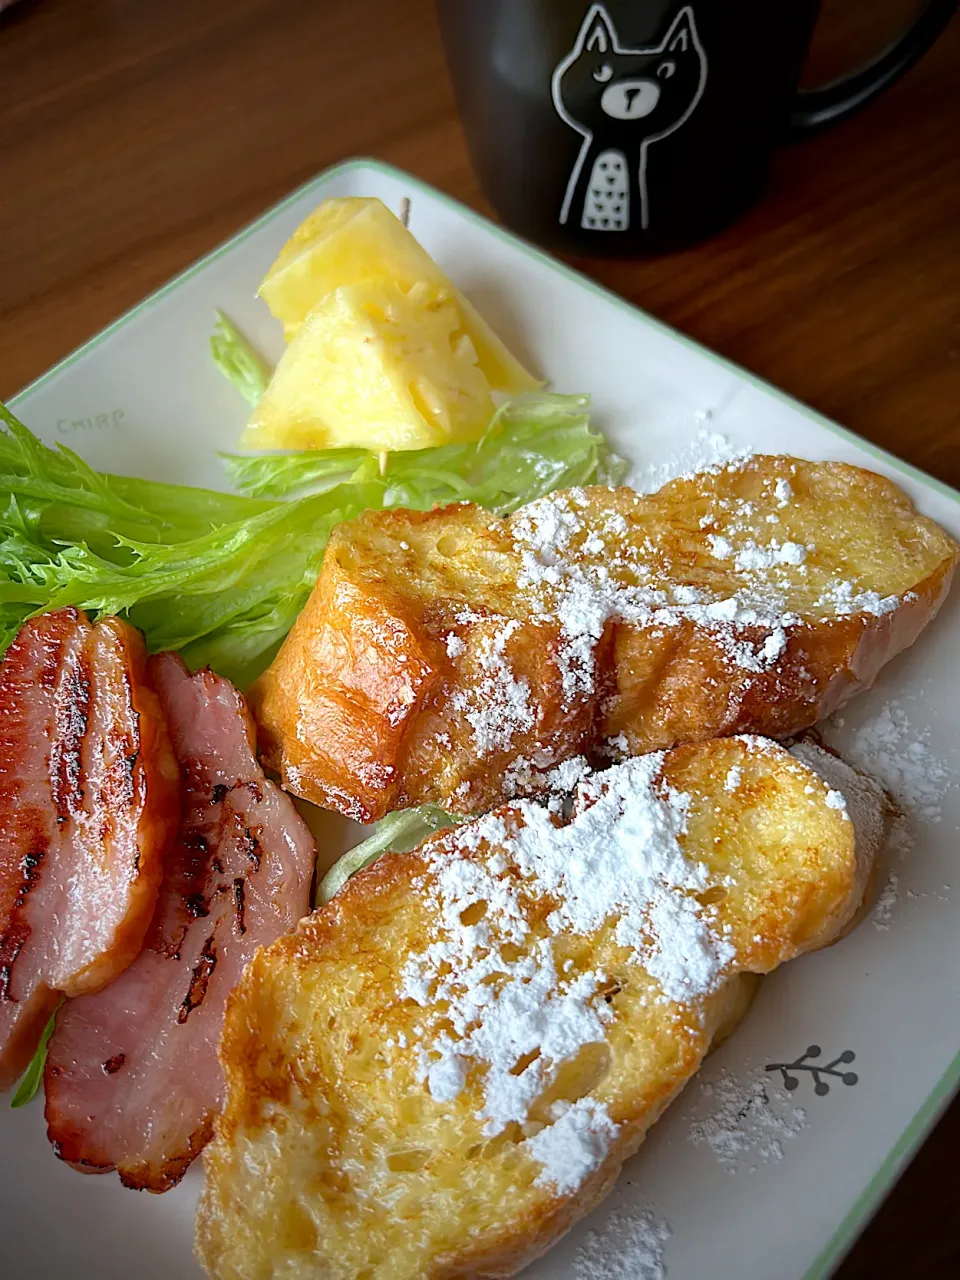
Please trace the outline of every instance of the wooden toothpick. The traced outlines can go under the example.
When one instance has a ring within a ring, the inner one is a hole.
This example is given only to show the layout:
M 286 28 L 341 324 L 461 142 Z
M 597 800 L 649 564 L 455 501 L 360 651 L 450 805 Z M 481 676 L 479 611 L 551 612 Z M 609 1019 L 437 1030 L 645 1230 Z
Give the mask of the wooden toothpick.
M 411 202 L 409 197 L 403 197 L 400 202 L 399 215 L 399 219 L 405 228 L 409 229 L 409 223 Z M 388 462 L 388 450 L 381 450 L 379 453 L 379 471 L 382 478 L 386 473 Z

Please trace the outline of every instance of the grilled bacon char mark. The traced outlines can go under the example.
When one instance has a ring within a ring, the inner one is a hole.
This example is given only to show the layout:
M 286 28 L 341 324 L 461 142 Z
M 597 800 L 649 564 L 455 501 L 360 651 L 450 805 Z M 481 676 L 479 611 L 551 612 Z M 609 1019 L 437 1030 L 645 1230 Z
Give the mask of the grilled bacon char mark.
M 45 1079 L 49 1136 L 61 1158 L 89 1172 L 115 1169 L 127 1186 L 161 1192 L 174 1185 L 210 1137 L 212 1122 L 221 1102 L 223 1085 L 217 1050 L 228 995 L 255 951 L 288 931 L 308 911 L 315 843 L 289 797 L 265 778 L 255 757 L 253 724 L 243 698 L 229 682 L 206 670 L 191 677 L 175 655 L 151 658 L 151 671 L 168 719 L 183 778 L 183 811 L 179 832 L 166 858 L 160 896 L 142 953 L 119 980 L 98 995 L 72 1001 L 60 1012 L 49 1047 Z
M 175 832 L 179 811 L 179 773 L 158 701 L 147 680 L 145 652 L 140 634 L 116 617 L 93 624 L 76 609 L 64 609 L 34 618 L 23 626 L 0 664 L 0 1090 L 12 1086 L 29 1063 L 45 1024 L 61 997 L 98 991 L 125 969 L 138 952 L 154 910 L 164 850 Z

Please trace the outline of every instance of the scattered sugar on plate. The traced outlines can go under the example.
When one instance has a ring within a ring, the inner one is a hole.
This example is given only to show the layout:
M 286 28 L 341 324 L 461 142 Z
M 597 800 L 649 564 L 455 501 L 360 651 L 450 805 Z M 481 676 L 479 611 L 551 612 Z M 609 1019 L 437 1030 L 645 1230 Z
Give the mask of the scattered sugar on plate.
M 696 1145 L 707 1145 L 727 1172 L 755 1171 L 758 1167 L 783 1160 L 784 1144 L 808 1126 L 806 1111 L 793 1107 L 786 1091 L 776 1088 L 762 1072 L 740 1080 L 727 1070 L 722 1070 L 714 1079 L 701 1081 L 701 1095 L 707 1099 L 712 1109 L 708 1114 L 695 1120 L 689 1130 L 690 1140 Z
M 890 928 L 894 908 L 899 898 L 899 877 L 895 874 L 891 873 L 876 900 L 871 916 L 872 921 L 878 930 L 885 931 Z
M 689 443 L 660 461 L 641 464 L 633 469 L 624 482 L 643 494 L 654 493 L 669 481 L 707 470 L 719 469 L 731 462 L 744 460 L 756 454 L 756 449 L 750 446 L 738 446 L 726 435 L 702 428 Z M 782 491 L 777 496 L 782 501 Z
M 634 1213 L 622 1205 L 613 1204 L 601 1228 L 588 1232 L 582 1245 L 576 1251 L 573 1262 L 573 1273 L 577 1280 L 664 1280 L 668 1275 L 664 1252 L 672 1233 L 669 1223 L 649 1209 Z
M 903 888 L 900 876 L 890 872 L 874 904 L 870 918 L 877 931 L 887 931 L 892 925 L 896 908 L 901 899 L 915 899 L 930 896 L 913 890 Z M 908 815 L 904 812 L 896 815 L 891 824 L 886 847 L 887 857 L 894 862 L 904 862 L 913 851 L 915 840 Z M 940 900 L 949 901 L 950 885 L 943 885 L 943 892 L 933 895 Z
M 904 862 L 914 848 L 916 823 L 938 823 L 942 816 L 942 801 L 951 782 L 951 772 L 947 762 L 936 755 L 929 746 L 930 730 L 915 726 L 900 699 L 895 699 L 854 729 L 847 716 L 837 714 L 825 723 L 824 736 L 829 741 L 833 730 L 849 727 L 852 731 L 842 746 L 842 754 L 852 764 L 875 777 L 887 790 L 901 810 L 892 821 L 887 842 L 887 856 L 895 862 Z M 900 876 L 890 872 L 869 916 L 875 928 L 884 932 L 891 927 L 898 902 L 904 897 L 924 896 L 903 887 Z
M 928 729 L 919 729 L 912 723 L 900 700 L 891 700 L 877 714 L 860 725 L 843 747 L 843 754 L 852 764 L 876 777 L 911 817 L 926 822 L 937 823 L 941 817 L 941 803 L 950 783 L 951 774 L 948 765 L 930 749 Z M 824 726 L 828 738 L 831 728 L 845 725 L 844 717 L 834 717 Z

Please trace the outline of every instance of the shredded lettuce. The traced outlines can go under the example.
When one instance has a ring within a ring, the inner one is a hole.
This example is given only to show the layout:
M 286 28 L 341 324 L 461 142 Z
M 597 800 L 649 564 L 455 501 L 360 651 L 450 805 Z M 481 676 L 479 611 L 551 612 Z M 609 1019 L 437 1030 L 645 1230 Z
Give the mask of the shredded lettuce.
M 434 805 L 424 805 L 390 813 L 374 825 L 373 832 L 367 839 L 345 853 L 330 869 L 318 886 L 316 900 L 318 906 L 328 902 L 342 887 L 352 875 L 374 862 L 385 852 L 407 852 L 417 847 L 426 837 L 443 828 L 453 826 L 463 820 Z
M 11 1101 L 10 1106 L 15 1109 L 26 1105 L 35 1097 L 42 1081 L 47 1055 L 49 1041 L 54 1029 L 56 1012 L 50 1018 L 43 1032 L 35 1054 L 22 1077 Z
M 428 510 L 434 503 L 468 499 L 503 514 L 558 487 L 617 480 L 624 468 L 589 422 L 588 397 L 537 393 L 515 399 L 499 411 L 481 441 L 390 455 L 382 472 L 378 455 L 352 450 L 230 459 L 231 474 L 245 497 L 98 473 L 68 448 L 47 448 L 0 404 L 0 443 L 0 654 L 33 613 L 73 605 L 97 616 L 119 612 L 144 631 L 150 650 L 179 649 L 190 667 L 209 665 L 244 688 L 271 660 L 314 585 L 332 527 L 368 509 L 401 506 Z
M 259 354 L 222 311 L 217 308 L 215 329 L 210 338 L 210 348 L 213 361 L 220 371 L 253 408 L 257 404 L 266 389 L 272 375 L 270 368 Z

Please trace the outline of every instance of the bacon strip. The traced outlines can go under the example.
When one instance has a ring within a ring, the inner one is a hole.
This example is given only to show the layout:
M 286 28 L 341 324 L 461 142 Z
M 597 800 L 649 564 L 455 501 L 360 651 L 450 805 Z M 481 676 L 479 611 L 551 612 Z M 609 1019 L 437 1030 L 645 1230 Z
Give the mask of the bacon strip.
M 45 1076 L 47 1129 L 59 1157 L 91 1173 L 116 1169 L 125 1186 L 162 1192 L 175 1184 L 208 1140 L 223 1096 L 223 1080 L 217 1052 L 227 998 L 255 951 L 290 930 L 307 911 L 316 852 L 313 838 L 289 797 L 265 778 L 255 756 L 253 723 L 243 698 L 229 682 L 206 670 L 190 677 L 177 656 L 165 654 L 151 660 L 151 671 L 164 707 L 184 778 L 183 813 L 179 833 L 168 855 L 155 915 L 142 953 L 121 978 L 101 994 L 72 1001 L 60 1011 L 49 1049 Z
M 156 696 L 147 684 L 145 650 L 139 633 L 116 617 L 94 624 L 73 608 L 42 615 L 24 624 L 0 665 L 0 1090 L 15 1083 L 32 1057 L 44 1026 L 62 996 L 98 991 L 126 968 L 139 951 L 155 905 L 165 848 L 175 832 L 179 806 L 179 773 Z

